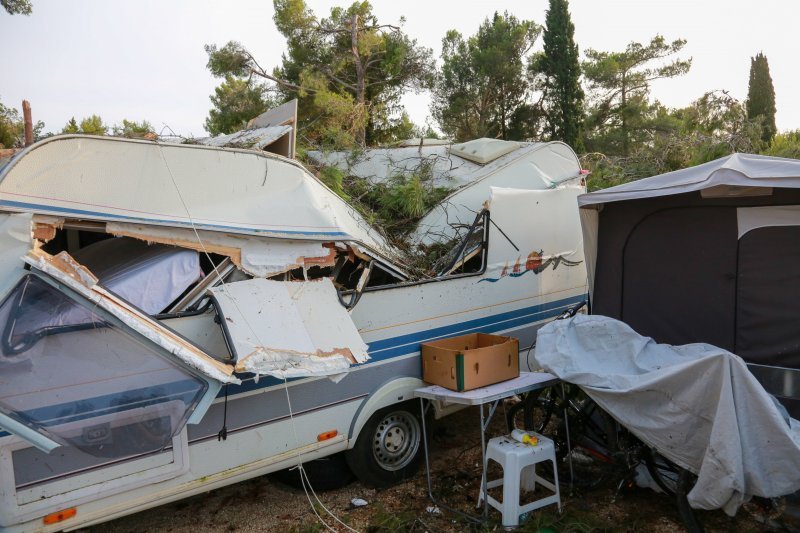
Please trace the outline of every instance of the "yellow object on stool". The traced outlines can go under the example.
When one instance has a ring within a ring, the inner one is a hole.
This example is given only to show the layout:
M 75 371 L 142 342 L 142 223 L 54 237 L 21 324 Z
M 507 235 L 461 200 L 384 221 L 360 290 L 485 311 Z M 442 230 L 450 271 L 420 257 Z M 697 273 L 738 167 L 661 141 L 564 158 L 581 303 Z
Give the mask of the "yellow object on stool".
M 519 515 L 555 503 L 561 512 L 561 504 L 554 444 L 550 439 L 534 433 L 528 436 L 530 441 L 536 439 L 537 445 L 523 443 L 505 436 L 491 439 L 488 444 L 486 454 L 487 472 L 490 459 L 503 467 L 503 478 L 486 482 L 487 489 L 503 486 L 502 503 L 484 492 L 483 496 L 490 505 L 502 513 L 502 525 L 506 527 L 519 525 Z M 520 504 L 520 490 L 523 471 L 527 468 L 533 468 L 533 483 L 549 489 L 553 494 L 538 499 L 523 505 Z M 538 476 L 535 471 L 535 465 L 544 461 L 552 461 L 554 478 L 552 483 Z

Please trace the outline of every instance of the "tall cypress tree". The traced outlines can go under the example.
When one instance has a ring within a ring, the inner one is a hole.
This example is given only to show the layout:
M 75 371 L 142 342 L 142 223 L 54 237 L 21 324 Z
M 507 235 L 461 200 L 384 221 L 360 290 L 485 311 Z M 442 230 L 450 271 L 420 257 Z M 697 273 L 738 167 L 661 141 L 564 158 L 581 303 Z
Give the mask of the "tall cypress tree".
M 546 25 L 543 36 L 544 51 L 537 62 L 536 68 L 543 76 L 543 102 L 547 118 L 547 130 L 552 140 L 561 140 L 573 147 L 579 149 L 584 113 L 583 105 L 584 95 L 579 79 L 581 75 L 578 48 L 574 41 L 574 27 L 569 12 L 568 0 L 550 0 L 546 18 Z
M 748 94 L 746 105 L 748 119 L 757 119 L 761 121 L 762 127 L 762 141 L 769 144 L 777 132 L 775 120 L 776 109 L 775 100 L 775 94 L 767 59 L 760 51 L 755 58 L 751 58 Z

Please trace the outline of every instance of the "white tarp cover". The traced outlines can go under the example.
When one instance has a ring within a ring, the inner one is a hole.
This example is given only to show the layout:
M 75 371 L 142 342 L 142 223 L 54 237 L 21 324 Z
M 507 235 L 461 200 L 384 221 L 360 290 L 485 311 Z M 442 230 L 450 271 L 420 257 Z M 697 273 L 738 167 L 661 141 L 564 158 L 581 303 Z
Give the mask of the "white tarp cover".
M 577 384 L 605 410 L 640 439 L 677 464 L 698 474 L 698 481 L 687 497 L 691 506 L 700 509 L 723 509 L 730 515 L 751 496 L 778 497 L 800 490 L 800 423 L 788 417 L 748 370 L 742 358 L 716 347 L 701 343 L 678 346 L 660 344 L 638 334 L 625 324 L 607 317 L 579 315 L 569 320 L 553 321 L 538 331 L 535 358 L 542 367 L 565 381 Z
M 133 239 L 123 237 L 103 240 L 92 244 L 76 252 L 73 257 L 79 263 L 86 267 L 98 278 L 100 285 L 151 315 L 160 313 L 192 284 L 202 277 L 198 252 L 159 244 L 151 244 Z
M 367 348 L 350 316 L 338 300 L 335 287 L 329 278 L 305 282 L 282 282 L 264 279 L 254 279 L 232 283 L 210 289 L 217 301 L 230 339 L 237 355 L 236 371 L 284 378 L 335 375 L 346 372 L 352 364 L 363 363 L 369 358 Z

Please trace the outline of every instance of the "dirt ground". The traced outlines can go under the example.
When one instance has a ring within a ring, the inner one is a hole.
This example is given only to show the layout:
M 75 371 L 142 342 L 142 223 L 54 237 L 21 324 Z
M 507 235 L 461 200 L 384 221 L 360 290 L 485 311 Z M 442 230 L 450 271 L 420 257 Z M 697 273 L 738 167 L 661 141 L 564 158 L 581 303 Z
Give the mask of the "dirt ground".
M 423 532 L 502 531 L 499 513 L 490 509 L 489 520 L 480 525 L 471 523 L 448 511 L 432 510 L 423 466 L 415 477 L 390 489 L 376 490 L 354 482 L 342 488 L 314 495 L 285 485 L 268 476 L 258 478 L 113 521 L 86 531 L 93 533 L 173 532 L 178 533 L 288 531 L 292 532 L 341 531 L 351 530 L 376 532 L 417 531 Z M 634 488 L 625 490 L 615 497 L 618 478 L 605 480 L 595 487 L 580 492 L 562 489 L 563 512 L 559 514 L 554 506 L 534 512 L 521 527 L 521 531 L 563 532 L 619 531 L 677 532 L 684 530 L 674 504 L 671 499 L 647 489 Z M 434 424 L 430 446 L 434 493 L 449 506 L 474 515 L 480 479 L 480 446 L 476 408 L 469 408 Z M 698 514 L 707 531 L 730 531 L 745 532 L 778 531 L 800 532 L 800 523 L 779 512 L 765 513 L 756 505 L 748 504 L 732 519 L 720 512 L 703 512 Z M 503 433 L 502 413 L 498 413 L 490 430 L 495 435 Z M 355 497 L 368 501 L 367 506 L 355 507 L 350 503 Z

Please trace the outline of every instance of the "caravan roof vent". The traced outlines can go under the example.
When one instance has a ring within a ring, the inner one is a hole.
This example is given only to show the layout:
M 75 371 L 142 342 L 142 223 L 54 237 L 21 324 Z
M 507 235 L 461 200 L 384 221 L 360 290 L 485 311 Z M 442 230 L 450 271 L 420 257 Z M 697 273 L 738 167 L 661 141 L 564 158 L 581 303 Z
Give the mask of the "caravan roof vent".
M 486 164 L 519 148 L 521 144 L 517 142 L 508 141 L 486 138 L 482 138 L 451 146 L 450 154 L 481 164 Z

